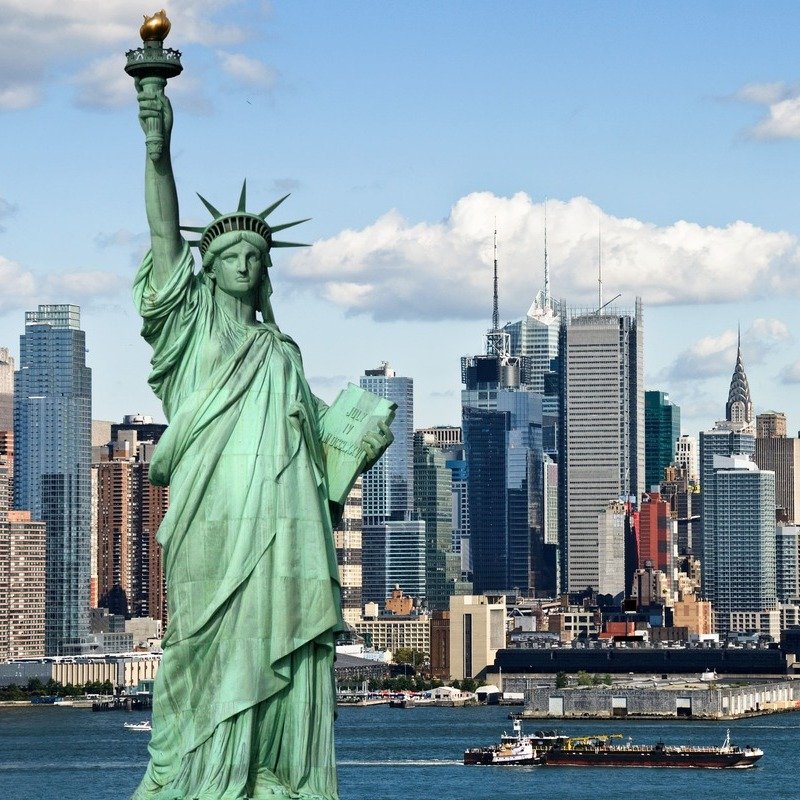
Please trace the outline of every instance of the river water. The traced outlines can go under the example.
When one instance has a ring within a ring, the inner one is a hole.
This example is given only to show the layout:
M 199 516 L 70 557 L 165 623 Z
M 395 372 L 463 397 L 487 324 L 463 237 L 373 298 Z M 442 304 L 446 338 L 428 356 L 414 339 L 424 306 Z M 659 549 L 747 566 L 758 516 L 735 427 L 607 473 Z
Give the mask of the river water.
M 679 800 L 683 798 L 706 800 L 797 800 L 800 796 L 800 712 L 753 718 L 730 723 L 625 721 L 567 722 L 557 728 L 567 734 L 622 733 L 643 745 L 662 739 L 669 744 L 721 744 L 728 726 L 735 744 L 760 746 L 766 753 L 755 769 L 743 770 L 613 769 L 609 768 L 465 767 L 461 762 L 464 748 L 496 742 L 501 732 L 512 728 L 505 708 L 487 707 L 461 709 L 425 708 L 403 710 L 378 707 L 340 709 L 336 730 L 341 800 L 529 800 Z M 125 800 L 135 788 L 147 763 L 147 734 L 124 730 L 123 722 L 139 721 L 142 714 L 39 707 L 35 708 L 0 708 L 0 800 Z M 542 721 L 525 721 L 524 730 L 542 729 Z

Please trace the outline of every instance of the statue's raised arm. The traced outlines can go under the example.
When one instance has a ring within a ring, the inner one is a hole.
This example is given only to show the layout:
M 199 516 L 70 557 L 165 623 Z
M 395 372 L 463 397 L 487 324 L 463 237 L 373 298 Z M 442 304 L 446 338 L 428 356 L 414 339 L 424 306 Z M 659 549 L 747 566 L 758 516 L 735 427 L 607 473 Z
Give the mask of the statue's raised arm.
M 155 78 L 136 79 L 137 98 L 139 107 L 139 119 L 143 130 L 147 135 L 153 127 L 160 127 L 163 137 L 163 142 L 160 147 L 148 146 L 145 171 L 145 201 L 147 217 L 150 230 L 153 259 L 152 281 L 157 286 L 162 286 L 167 279 L 182 250 L 182 240 L 179 230 L 179 214 L 177 194 L 171 161 L 170 142 L 173 119 L 171 104 L 164 90 L 166 80 Z M 154 153 L 154 149 L 161 151 Z
M 173 119 L 171 104 L 165 93 L 167 79 L 179 75 L 182 70 L 179 51 L 164 47 L 163 43 L 172 26 L 163 9 L 151 16 L 145 15 L 140 31 L 143 47 L 127 51 L 126 72 L 134 78 L 139 108 L 139 119 L 146 138 L 145 200 L 147 216 L 151 234 L 153 262 L 151 281 L 156 288 L 164 285 L 182 251 L 183 245 L 179 229 L 179 216 L 177 196 L 170 155 L 170 142 Z

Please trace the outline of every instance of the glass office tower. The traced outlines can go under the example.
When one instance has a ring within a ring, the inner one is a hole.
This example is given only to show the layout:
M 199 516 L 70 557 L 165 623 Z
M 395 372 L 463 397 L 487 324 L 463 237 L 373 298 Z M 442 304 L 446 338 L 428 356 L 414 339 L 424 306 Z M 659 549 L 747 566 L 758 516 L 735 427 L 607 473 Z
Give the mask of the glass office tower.
M 32 518 L 45 521 L 47 527 L 45 561 L 45 653 L 58 656 L 66 651 L 65 645 L 87 635 L 89 631 L 90 539 L 91 488 L 90 483 L 91 439 L 91 371 L 85 364 L 85 334 L 80 328 L 80 308 L 73 305 L 40 305 L 37 311 L 26 312 L 24 333 L 20 338 L 20 359 L 14 385 L 14 434 L 15 440 L 14 507 L 31 511 Z

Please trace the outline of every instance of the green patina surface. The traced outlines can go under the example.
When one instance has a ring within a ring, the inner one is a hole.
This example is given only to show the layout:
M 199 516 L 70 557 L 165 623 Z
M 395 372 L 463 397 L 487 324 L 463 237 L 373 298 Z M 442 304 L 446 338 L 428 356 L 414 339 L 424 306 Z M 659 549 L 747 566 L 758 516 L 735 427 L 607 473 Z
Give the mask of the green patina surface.
M 187 243 L 180 235 L 177 196 L 170 158 L 172 113 L 163 82 L 137 79 L 140 123 L 147 135 L 157 128 L 164 146 L 147 150 L 145 196 L 152 246 L 135 278 L 134 299 L 143 320 L 143 336 L 153 348 L 151 383 L 170 423 L 151 464 L 151 481 L 170 485 L 170 507 L 157 536 L 162 547 L 169 602 L 169 624 L 163 641 L 164 653 L 155 688 L 150 761 L 134 800 L 178 798 L 217 800 L 270 797 L 337 798 L 333 732 L 334 706 L 333 673 L 334 632 L 342 626 L 338 576 L 333 537 L 329 486 L 348 487 L 389 445 L 392 410 L 384 407 L 372 430 L 359 430 L 345 460 L 337 433 L 338 455 L 328 459 L 323 439 L 327 407 L 310 393 L 297 345 L 276 326 L 270 302 L 271 232 L 287 226 L 260 228 L 253 221 L 267 216 L 244 213 L 244 189 L 236 212 L 221 215 L 212 206 L 214 236 L 203 235 L 202 269 L 197 271 Z

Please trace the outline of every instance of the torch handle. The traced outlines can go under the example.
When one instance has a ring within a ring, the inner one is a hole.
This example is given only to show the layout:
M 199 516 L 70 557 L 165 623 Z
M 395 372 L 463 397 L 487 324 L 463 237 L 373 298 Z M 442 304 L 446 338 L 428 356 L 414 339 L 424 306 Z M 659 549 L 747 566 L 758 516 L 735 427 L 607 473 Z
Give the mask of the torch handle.
M 163 151 L 164 141 L 164 135 L 163 116 L 159 115 L 146 119 L 146 147 L 148 156 L 153 162 L 157 162 L 161 157 Z M 148 76 L 140 79 L 140 84 L 143 89 L 151 90 L 154 94 L 163 93 L 167 82 L 165 78 L 157 76 Z

